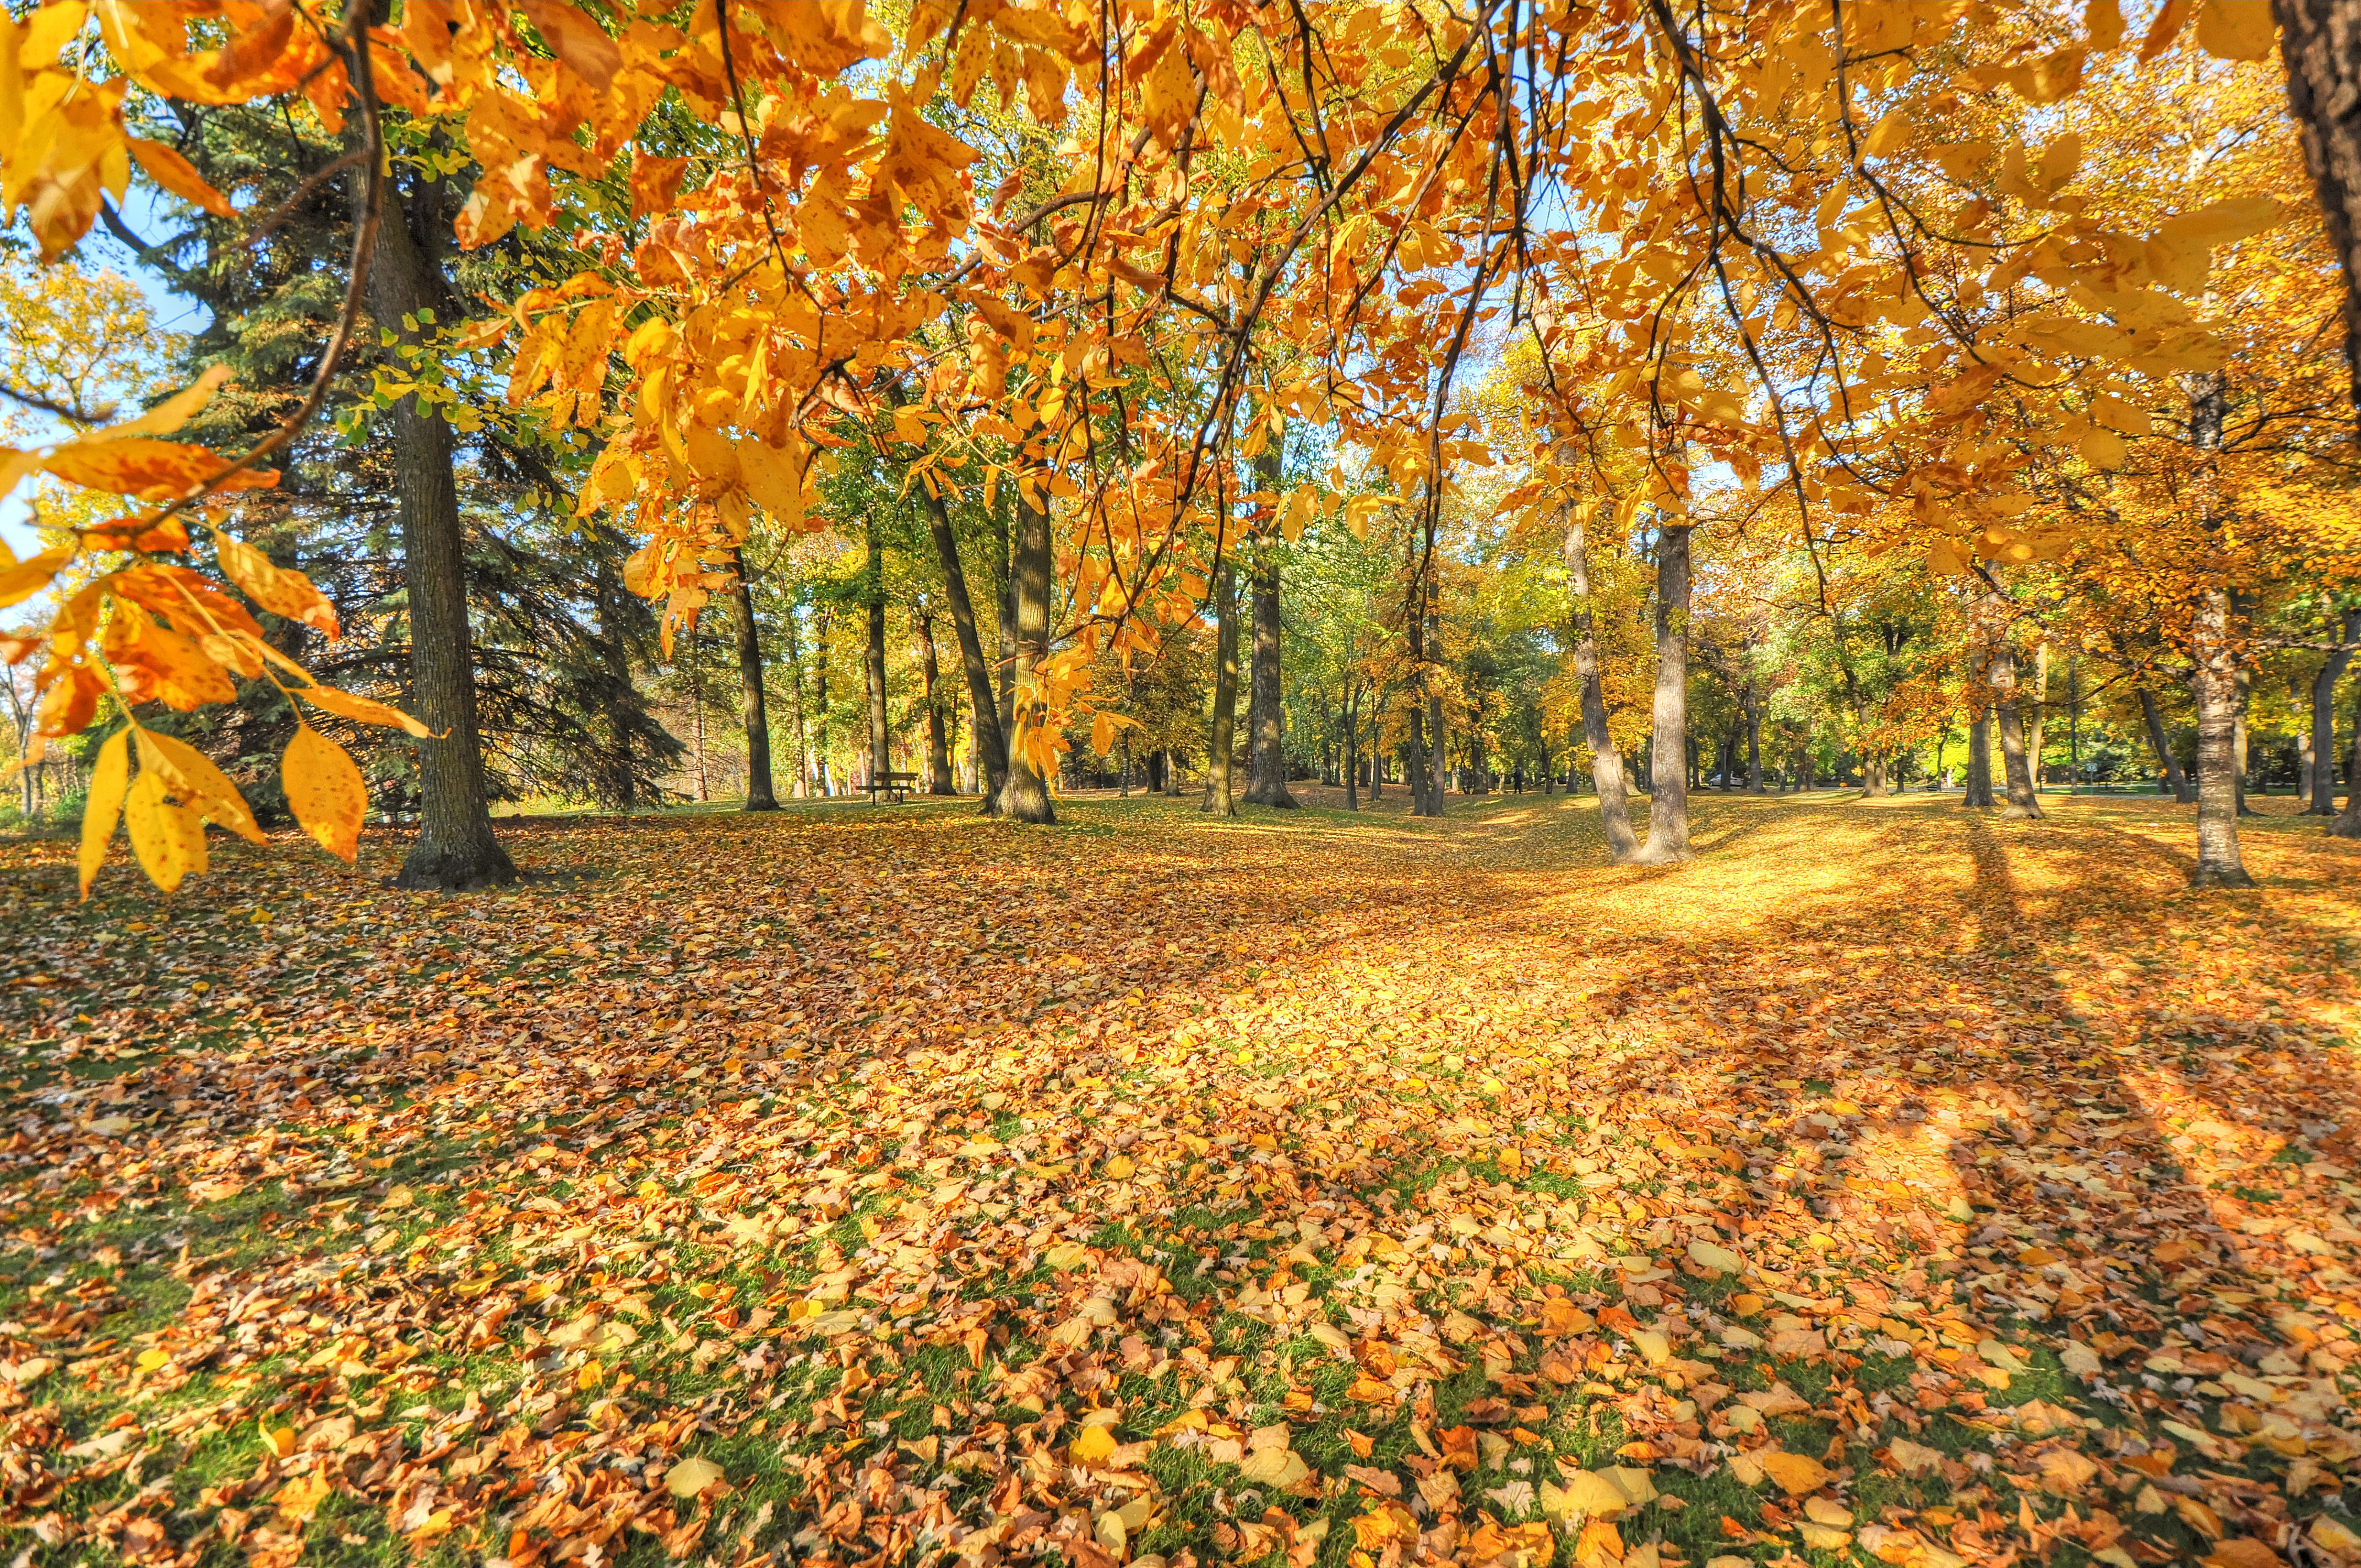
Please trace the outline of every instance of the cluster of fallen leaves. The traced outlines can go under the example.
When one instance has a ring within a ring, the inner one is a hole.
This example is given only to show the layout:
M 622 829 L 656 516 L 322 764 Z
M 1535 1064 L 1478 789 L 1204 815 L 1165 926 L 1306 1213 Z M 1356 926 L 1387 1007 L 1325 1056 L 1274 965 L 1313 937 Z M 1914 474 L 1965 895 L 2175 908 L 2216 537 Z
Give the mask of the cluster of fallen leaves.
M 322 878 L 293 846 L 253 853 L 174 901 L 77 905 L 61 848 L 8 850 L 10 1097 L 0 1155 L 0 1517 L 49 1563 L 104 1546 L 131 1563 L 329 1562 L 383 1551 L 512 1568 L 565 1563 L 1010 1561 L 1666 1565 L 1872 1558 L 1891 1563 L 2361 1562 L 2345 1482 L 2361 1453 L 2345 1378 L 2357 1356 L 2354 850 L 2312 835 L 2253 834 L 2257 894 L 2191 894 L 2157 807 L 2084 807 L 2012 829 L 1940 806 L 1707 801 L 1697 863 L 1669 873 L 1600 870 L 1587 803 L 1521 797 L 1432 828 L 1383 817 L 1209 823 L 1161 801 L 1063 805 L 1071 827 L 1026 832 L 936 807 L 516 828 L 512 848 L 544 876 L 521 891 L 447 899 Z

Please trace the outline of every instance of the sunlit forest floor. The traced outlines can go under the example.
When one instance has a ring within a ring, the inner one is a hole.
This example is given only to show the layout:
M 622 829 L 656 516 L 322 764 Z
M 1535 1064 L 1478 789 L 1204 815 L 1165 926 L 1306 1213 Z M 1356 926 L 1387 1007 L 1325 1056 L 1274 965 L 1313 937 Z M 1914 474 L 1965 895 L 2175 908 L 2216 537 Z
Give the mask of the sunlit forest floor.
M 1316 807 L 1213 823 L 1186 800 L 1068 798 L 1055 830 L 981 821 L 966 802 L 501 825 L 530 883 L 458 898 L 386 891 L 399 840 L 372 837 L 351 874 L 294 842 L 217 850 L 214 875 L 159 902 L 118 867 L 78 906 L 65 842 L 0 850 L 5 1120 L 0 1173 L 0 1514 L 13 1563 L 467 1563 L 1020 1561 L 1659 1563 L 2323 1562 L 2361 1557 L 2350 1373 L 2359 1361 L 2361 848 L 2276 816 L 2246 835 L 2257 893 L 2188 893 L 2189 815 L 2158 800 L 2051 801 L 2051 822 L 2012 825 L 1929 797 L 1697 798 L 1698 861 L 1678 870 L 1609 870 L 1589 800 L 1515 795 L 1412 823 L 1394 791 L 1376 816 Z

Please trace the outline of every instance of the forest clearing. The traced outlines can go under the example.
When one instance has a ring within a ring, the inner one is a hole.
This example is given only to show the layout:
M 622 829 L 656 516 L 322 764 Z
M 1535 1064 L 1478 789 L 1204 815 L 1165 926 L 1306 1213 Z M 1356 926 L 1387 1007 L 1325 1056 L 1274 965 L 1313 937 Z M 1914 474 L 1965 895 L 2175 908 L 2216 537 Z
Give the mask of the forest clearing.
M 2361 0 L 6 0 L 0 23 L 0 1557 L 8 1568 L 2361 1568 Z
M 2001 824 L 1942 798 L 1699 796 L 1694 865 L 1606 867 L 1594 799 L 1532 795 L 1466 804 L 1441 823 L 1332 806 L 1219 820 L 1155 796 L 1061 800 L 1061 830 L 1014 829 L 958 806 L 814 803 L 785 811 L 514 826 L 522 888 L 453 897 L 380 887 L 400 842 L 371 836 L 357 875 L 325 879 L 284 839 L 159 908 L 126 891 L 78 906 L 65 845 L 6 850 L 13 1072 L 5 1216 L 8 1501 L 20 1538 L 141 1562 L 554 1562 L 990 1560 L 1052 1550 L 1071 1563 L 1288 1560 L 1612 1563 L 2304 1562 L 2356 1539 L 2340 1476 L 2361 1452 L 2346 1385 L 2360 1314 L 2356 847 L 2279 816 L 2248 828 L 2255 893 L 2188 891 L 2185 808 L 2162 800 L 2055 801 L 2047 823 Z

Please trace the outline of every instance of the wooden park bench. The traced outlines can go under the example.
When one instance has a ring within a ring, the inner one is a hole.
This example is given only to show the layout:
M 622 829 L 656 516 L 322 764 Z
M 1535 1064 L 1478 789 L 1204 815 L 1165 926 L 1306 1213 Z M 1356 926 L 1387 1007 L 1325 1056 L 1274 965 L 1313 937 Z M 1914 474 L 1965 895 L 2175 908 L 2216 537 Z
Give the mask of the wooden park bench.
M 887 772 L 873 776 L 867 789 L 873 806 L 880 794 L 885 794 L 892 804 L 903 804 L 909 793 L 917 788 L 921 779 L 917 773 Z

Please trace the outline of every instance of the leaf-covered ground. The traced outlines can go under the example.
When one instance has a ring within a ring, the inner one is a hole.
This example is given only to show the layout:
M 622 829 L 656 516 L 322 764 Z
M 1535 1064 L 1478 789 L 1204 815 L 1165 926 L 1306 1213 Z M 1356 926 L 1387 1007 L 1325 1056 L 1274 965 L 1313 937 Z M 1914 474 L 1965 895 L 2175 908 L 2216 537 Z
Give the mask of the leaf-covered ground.
M 1066 801 L 1060 829 L 1016 830 L 948 806 L 508 826 L 529 886 L 446 898 L 382 890 L 397 844 L 372 840 L 354 877 L 292 845 L 223 853 L 205 885 L 153 904 L 117 873 L 77 907 L 64 844 L 5 850 L 5 1146 L 0 1146 L 0 1513 L 15 1563 L 658 1563 L 836 1561 L 1729 1563 L 2361 1561 L 2356 1365 L 2361 850 L 2281 818 L 2248 835 L 2257 894 L 2187 893 L 2187 817 L 2154 801 L 2074 804 L 2040 827 L 1971 817 L 1949 802 L 1702 799 L 1699 861 L 1677 871 L 1605 870 L 1588 802 L 1528 795 L 1465 806 L 1444 826 L 1316 809 L 1214 825 L 1178 801 Z

